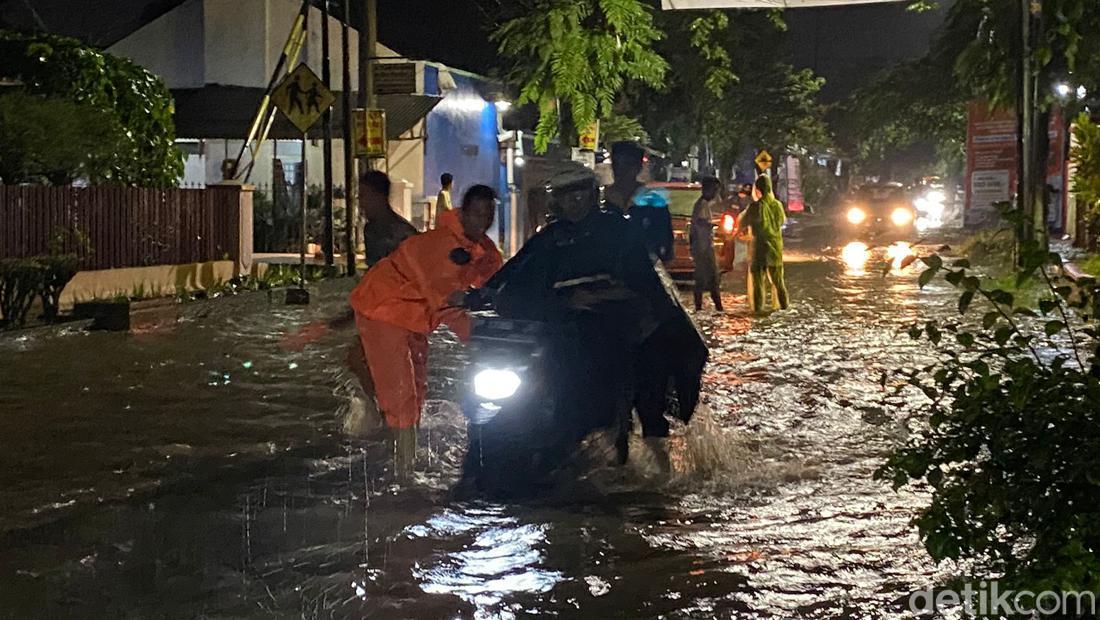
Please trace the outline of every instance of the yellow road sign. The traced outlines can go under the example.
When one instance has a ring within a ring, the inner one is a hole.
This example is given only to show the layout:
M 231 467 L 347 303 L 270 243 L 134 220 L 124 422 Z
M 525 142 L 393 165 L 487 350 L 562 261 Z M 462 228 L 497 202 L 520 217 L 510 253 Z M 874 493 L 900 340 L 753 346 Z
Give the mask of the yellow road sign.
M 754 160 L 757 165 L 762 171 L 770 168 L 773 162 L 773 158 L 766 149 L 762 149 L 758 154 Z
M 599 131 L 599 121 L 597 120 L 586 127 L 579 133 L 579 145 L 580 149 L 588 151 L 594 151 L 598 145 Z
M 353 148 L 355 157 L 385 158 L 387 146 L 386 133 L 386 119 L 384 110 L 375 108 L 367 109 L 358 108 L 353 111 Z
M 334 94 L 322 83 L 320 79 L 305 63 L 301 63 L 281 81 L 272 94 L 272 101 L 281 112 L 303 133 L 313 126 L 325 111 L 331 106 L 335 99 Z

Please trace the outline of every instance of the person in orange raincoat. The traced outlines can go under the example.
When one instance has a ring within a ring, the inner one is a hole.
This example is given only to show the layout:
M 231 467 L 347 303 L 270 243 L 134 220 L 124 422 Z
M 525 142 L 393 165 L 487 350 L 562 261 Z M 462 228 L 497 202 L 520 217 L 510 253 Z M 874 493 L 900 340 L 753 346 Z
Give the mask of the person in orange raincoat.
M 496 206 L 496 194 L 489 186 L 475 185 L 465 192 L 460 208 L 440 213 L 436 229 L 409 238 L 367 272 L 349 298 L 378 403 L 388 426 L 397 431 L 398 453 L 415 447 L 415 428 L 419 423 L 426 395 L 428 334 L 444 323 L 463 341 L 468 340 L 471 328 L 469 316 L 458 304 L 466 289 L 482 286 L 502 265 L 502 255 L 485 233 L 493 223 Z

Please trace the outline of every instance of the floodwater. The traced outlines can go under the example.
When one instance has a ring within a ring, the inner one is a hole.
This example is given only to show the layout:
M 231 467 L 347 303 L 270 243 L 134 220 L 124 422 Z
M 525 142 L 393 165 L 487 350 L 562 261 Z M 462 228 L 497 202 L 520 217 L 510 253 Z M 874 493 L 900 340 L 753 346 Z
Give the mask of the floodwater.
M 885 275 L 843 262 L 839 250 L 792 250 L 787 270 L 794 307 L 762 319 L 744 313 L 743 280 L 727 277 L 724 316 L 706 310 L 697 317 L 713 347 L 702 407 L 692 425 L 674 430 L 672 478 L 659 477 L 639 440 L 626 469 L 604 466 L 597 445 L 588 446 L 590 467 L 546 497 L 514 504 L 457 498 L 453 492 L 465 448 L 465 421 L 447 401 L 456 391 L 463 350 L 449 335 L 433 336 L 429 408 L 421 434 L 416 480 L 404 487 L 394 484 L 383 443 L 352 438 L 343 431 L 352 391 L 343 364 L 350 331 L 334 333 L 300 353 L 280 349 L 280 335 L 306 321 L 340 314 L 349 283 L 325 283 L 308 309 L 286 307 L 260 294 L 186 307 L 186 319 L 172 331 L 139 335 L 75 333 L 46 337 L 0 339 L 0 617 L 208 618 L 523 618 L 903 618 L 909 592 L 930 586 L 938 575 L 908 523 L 924 497 L 893 491 L 870 477 L 888 450 L 906 437 L 917 395 L 892 396 L 879 386 L 883 371 L 920 364 L 926 354 L 901 331 L 917 318 L 943 314 L 955 306 L 949 289 L 917 289 L 915 273 Z

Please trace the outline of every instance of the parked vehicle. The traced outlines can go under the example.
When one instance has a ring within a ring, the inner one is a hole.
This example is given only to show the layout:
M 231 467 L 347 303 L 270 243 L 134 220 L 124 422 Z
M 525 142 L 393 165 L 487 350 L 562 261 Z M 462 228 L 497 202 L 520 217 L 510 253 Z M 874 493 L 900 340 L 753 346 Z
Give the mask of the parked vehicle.
M 701 193 L 701 184 L 681 182 L 656 182 L 647 184 L 646 188 L 667 190 L 674 240 L 673 259 L 665 266 L 669 274 L 678 279 L 691 279 L 694 273 L 694 263 L 691 254 L 689 241 L 693 208 Z M 731 269 L 734 259 L 737 230 L 737 209 L 728 207 L 713 214 L 715 240 L 714 245 L 720 269 L 727 271 Z

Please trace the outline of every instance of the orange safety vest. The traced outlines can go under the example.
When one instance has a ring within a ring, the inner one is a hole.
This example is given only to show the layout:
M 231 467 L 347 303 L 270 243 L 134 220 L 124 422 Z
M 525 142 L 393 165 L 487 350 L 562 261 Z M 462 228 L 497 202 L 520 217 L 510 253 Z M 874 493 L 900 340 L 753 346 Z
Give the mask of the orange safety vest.
M 441 324 L 446 324 L 464 341 L 469 338 L 470 328 L 469 316 L 462 308 L 446 307 L 446 298 L 454 292 L 481 286 L 502 266 L 502 255 L 491 239 L 485 237 L 479 242 L 470 241 L 464 234 L 457 209 L 439 213 L 439 228 L 406 239 L 396 250 L 373 266 L 349 296 L 349 303 L 357 314 L 367 319 L 383 322 L 421 334 L 431 333 Z M 471 260 L 462 266 L 452 261 L 451 253 L 458 248 L 466 249 Z

